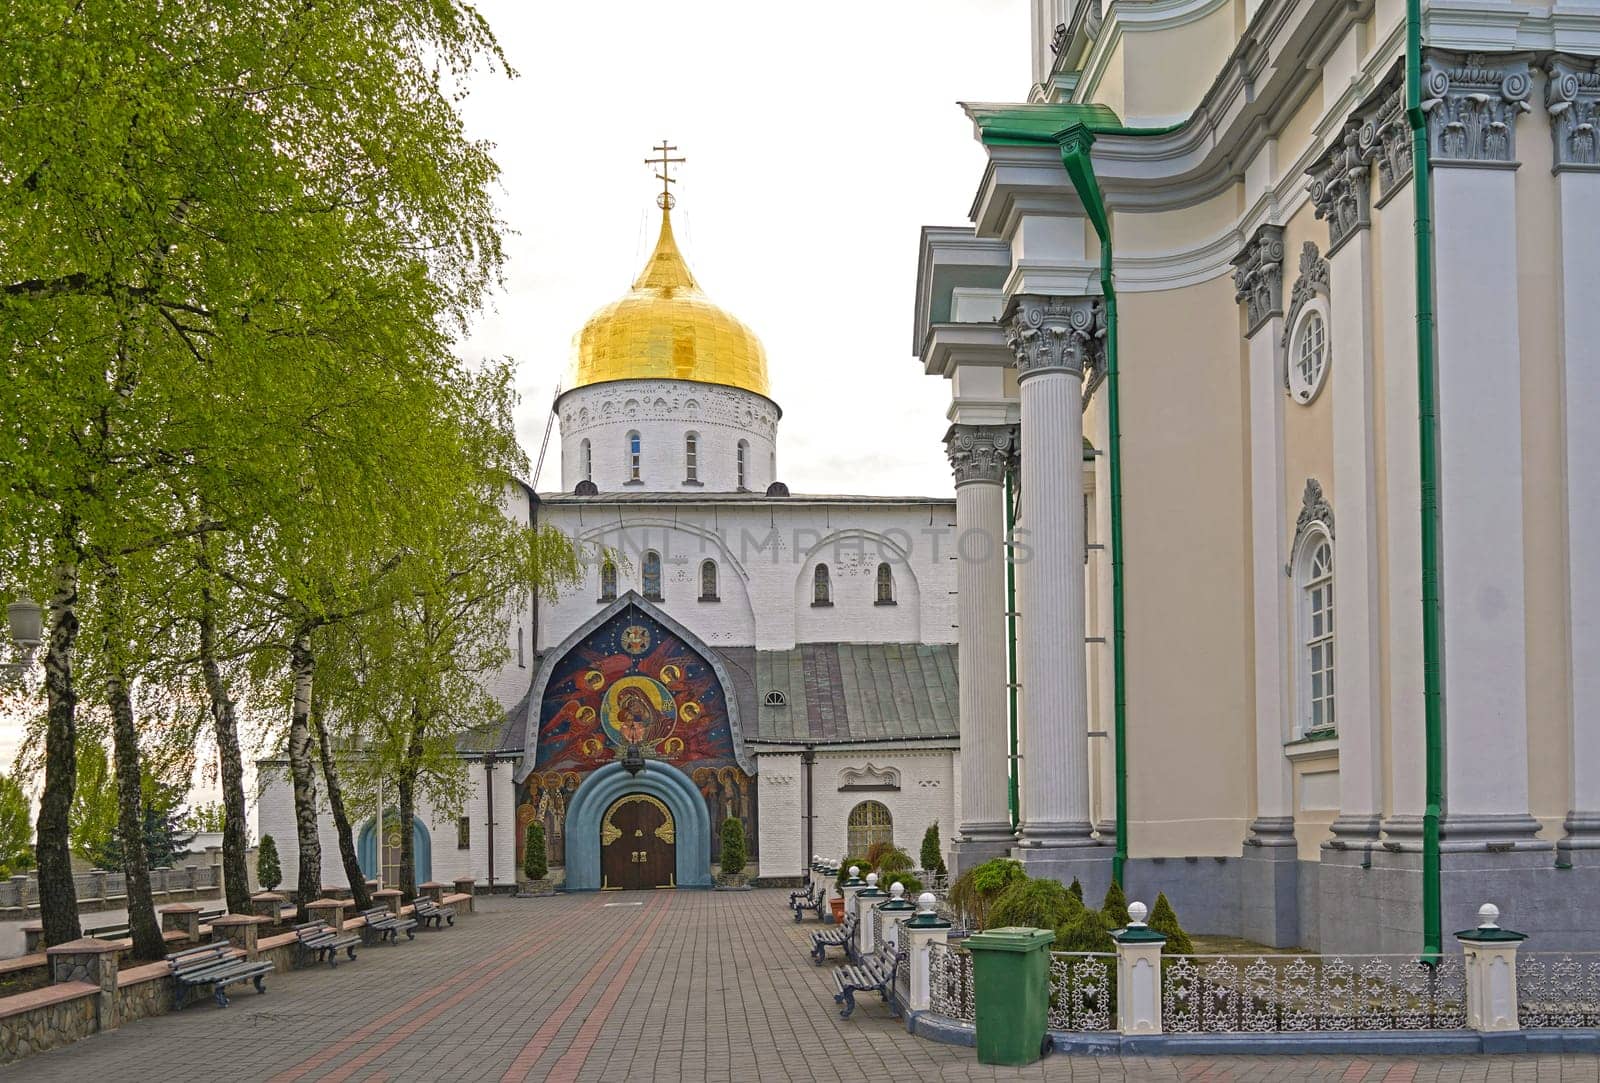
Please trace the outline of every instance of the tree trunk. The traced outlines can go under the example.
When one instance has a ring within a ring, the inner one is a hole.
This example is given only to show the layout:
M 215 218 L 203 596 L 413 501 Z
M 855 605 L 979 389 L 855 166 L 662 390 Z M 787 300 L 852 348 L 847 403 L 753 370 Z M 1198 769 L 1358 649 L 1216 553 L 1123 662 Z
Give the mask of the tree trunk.
M 107 694 L 112 720 L 118 796 L 118 832 L 121 839 L 133 959 L 152 963 L 165 957 L 166 947 L 156 915 L 151 890 L 148 862 L 144 841 L 140 762 L 135 718 L 129 690 L 129 676 L 121 666 L 115 666 L 107 682 Z
M 318 749 L 332 815 L 336 829 L 341 859 L 354 900 L 359 911 L 373 906 L 367 887 L 365 874 L 360 868 L 350 822 L 345 805 L 336 765 L 325 729 L 321 723 L 320 712 L 313 710 L 309 718 Z M 378 843 L 381 855 L 381 824 L 377 830 Z
M 311 690 L 315 661 L 310 642 L 310 628 L 298 628 L 291 649 L 291 669 L 293 681 L 293 696 L 288 744 L 288 756 L 293 788 L 298 852 L 297 895 L 298 921 L 306 920 L 305 905 L 321 896 L 321 851 L 319 837 L 315 774 L 309 725 Z
M 215 616 L 209 589 L 203 589 L 199 628 L 201 668 L 208 695 L 219 751 L 224 816 L 222 857 L 227 909 L 235 913 L 251 913 L 250 885 L 246 854 L 248 847 L 246 802 L 243 784 L 243 769 L 234 702 L 230 696 L 217 659 Z
M 46 945 L 59 945 L 82 937 L 69 846 L 69 817 L 76 782 L 75 715 L 76 696 L 72 672 L 72 656 L 79 625 L 76 609 L 78 597 L 78 569 L 75 559 L 67 559 L 58 568 L 56 589 L 50 603 L 50 631 L 44 666 L 48 705 L 45 744 L 45 778 L 38 817 L 36 852 L 40 908 Z
M 403 772 L 398 781 L 399 803 L 400 859 L 400 887 L 403 901 L 413 901 L 417 894 L 414 839 L 415 789 L 415 779 L 407 772 Z

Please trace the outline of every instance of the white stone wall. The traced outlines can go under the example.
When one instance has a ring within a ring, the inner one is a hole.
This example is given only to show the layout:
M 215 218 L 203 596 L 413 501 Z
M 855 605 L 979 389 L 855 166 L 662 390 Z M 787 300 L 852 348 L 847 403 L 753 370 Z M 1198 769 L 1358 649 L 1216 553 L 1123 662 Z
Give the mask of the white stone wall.
M 424 804 L 417 812 L 432 838 L 432 878 L 444 882 L 471 874 L 481 886 L 489 884 L 488 805 L 485 799 L 485 768 L 480 760 L 470 760 L 466 765 L 472 792 L 460 812 L 452 812 Z M 297 880 L 298 856 L 292 793 L 285 765 L 262 765 L 259 770 L 261 793 L 257 808 L 257 833 L 272 835 L 278 847 L 283 878 L 280 890 L 293 891 Z M 494 876 L 496 885 L 512 883 L 515 878 L 515 828 L 514 761 L 502 761 L 493 765 Z M 322 854 L 321 884 L 332 886 L 346 883 L 337 837 L 319 775 L 319 836 Z M 457 818 L 462 814 L 470 818 L 470 846 L 465 850 L 458 848 Z M 352 826 L 357 842 L 368 817 L 361 817 Z M 391 789 L 385 803 L 392 808 L 396 797 Z
M 584 439 L 590 440 L 592 479 L 602 492 L 625 492 L 632 487 L 642 491 L 737 492 L 737 443 L 743 439 L 748 445 L 744 490 L 761 493 L 777 477 L 775 455 L 779 409 L 770 399 L 741 389 L 674 380 L 624 380 L 576 388 L 562 396 L 556 408 L 561 426 L 562 490 L 570 493 L 583 476 L 581 446 Z M 692 431 L 698 435 L 697 485 L 686 480 L 685 436 Z M 627 436 L 633 430 L 641 435 L 641 478 L 632 484 Z
M 484 676 L 483 685 L 503 708 L 509 710 L 519 702 L 528 691 L 536 667 L 535 660 L 534 625 L 535 611 L 531 592 L 519 591 L 505 601 L 503 615 L 506 620 L 506 662 L 497 670 Z M 531 500 L 535 499 L 527 488 L 519 482 L 512 482 L 507 485 L 504 497 L 506 516 L 524 525 L 532 523 Z
M 933 747 L 910 749 L 886 745 L 843 752 L 818 751 L 814 782 L 815 813 L 814 846 L 827 861 L 846 856 L 848 814 L 860 801 L 877 800 L 891 812 L 895 844 L 920 861 L 921 840 L 928 826 L 937 820 L 948 864 L 950 839 L 955 833 L 954 749 Z M 840 791 L 840 772 L 848 767 L 861 768 L 869 764 L 878 769 L 893 769 L 900 774 L 900 788 L 896 791 Z M 764 847 L 769 827 L 779 838 L 786 829 L 767 809 L 764 792 L 761 812 Z M 764 859 L 763 876 L 798 875 L 799 869 L 789 872 Z M 799 831 L 798 814 L 789 830 Z
M 798 497 L 765 499 L 729 505 L 581 504 L 543 503 L 540 518 L 593 547 L 607 547 L 620 553 L 619 590 L 642 590 L 643 554 L 652 549 L 663 555 L 663 607 L 711 646 L 753 645 L 763 650 L 782 650 L 803 642 L 955 642 L 954 560 L 954 500 L 859 502 Z M 556 598 L 540 599 L 539 650 L 555 648 L 601 606 L 599 566 L 594 564 L 583 583 Z M 875 567 L 886 558 L 894 569 L 896 605 L 875 605 Z M 818 560 L 830 564 L 833 605 L 812 607 L 812 574 Z M 719 602 L 700 602 L 700 562 L 707 558 L 718 561 Z
M 809 863 L 811 855 L 804 853 L 804 769 L 800 752 L 758 752 L 757 795 L 760 875 L 774 877 L 799 875 Z

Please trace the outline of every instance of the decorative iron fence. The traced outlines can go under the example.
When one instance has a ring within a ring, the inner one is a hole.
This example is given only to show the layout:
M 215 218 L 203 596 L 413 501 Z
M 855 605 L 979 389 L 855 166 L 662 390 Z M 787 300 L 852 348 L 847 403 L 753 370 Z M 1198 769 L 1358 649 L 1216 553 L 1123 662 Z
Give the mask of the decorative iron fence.
M 1600 1027 L 1600 952 L 1518 952 L 1516 968 L 1519 1021 L 1523 1027 Z
M 1464 1028 L 1465 1024 L 1465 975 L 1462 955 L 1448 955 L 1431 968 L 1410 955 L 1332 956 L 1195 956 L 1166 957 L 1163 967 L 1163 1029 L 1168 1032 L 1240 1032 L 1373 1031 Z
M 1050 970 L 1051 988 L 1048 1019 L 1051 1029 L 1067 1031 L 1107 1031 L 1114 1028 L 1114 978 L 1117 962 L 1117 955 L 1109 953 L 1052 953 Z
M 957 1021 L 975 1022 L 972 959 L 971 953 L 948 945 L 935 943 L 930 947 L 930 1007 L 935 1013 Z

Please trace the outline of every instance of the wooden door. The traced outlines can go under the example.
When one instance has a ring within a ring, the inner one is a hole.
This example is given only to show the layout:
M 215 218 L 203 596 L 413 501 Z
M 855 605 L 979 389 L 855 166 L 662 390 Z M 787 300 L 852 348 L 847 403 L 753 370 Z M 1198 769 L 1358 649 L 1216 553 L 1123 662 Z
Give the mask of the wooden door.
M 657 799 L 648 795 L 634 794 L 621 798 L 608 811 L 601 824 L 601 841 L 602 887 L 609 889 L 639 890 L 675 886 L 675 825 L 669 810 Z

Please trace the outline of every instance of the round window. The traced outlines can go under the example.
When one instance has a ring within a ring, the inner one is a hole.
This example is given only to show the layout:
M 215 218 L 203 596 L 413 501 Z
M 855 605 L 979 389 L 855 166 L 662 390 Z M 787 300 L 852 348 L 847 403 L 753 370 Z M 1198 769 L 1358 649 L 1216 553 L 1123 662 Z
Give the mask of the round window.
M 1291 343 L 1291 351 L 1288 359 L 1290 390 L 1296 401 L 1302 404 L 1310 403 L 1319 392 L 1326 377 L 1329 358 L 1327 326 L 1323 312 L 1317 308 L 1310 308 L 1301 317 Z

